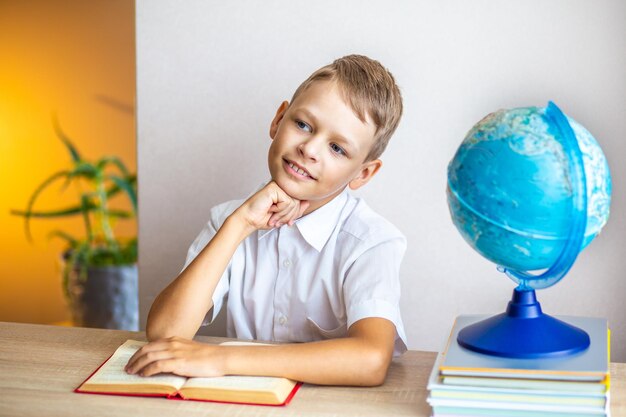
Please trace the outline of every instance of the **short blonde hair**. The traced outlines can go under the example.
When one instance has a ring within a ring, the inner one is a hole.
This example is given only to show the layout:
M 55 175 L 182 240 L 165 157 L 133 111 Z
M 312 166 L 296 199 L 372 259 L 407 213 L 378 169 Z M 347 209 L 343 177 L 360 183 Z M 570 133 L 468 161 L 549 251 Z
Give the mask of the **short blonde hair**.
M 292 104 L 298 96 L 316 81 L 329 80 L 337 82 L 344 95 L 345 100 L 362 122 L 366 122 L 366 113 L 370 117 L 376 126 L 375 141 L 365 160 L 366 161 L 377 159 L 383 153 L 401 118 L 403 109 L 401 93 L 391 73 L 377 61 L 361 55 L 350 55 L 337 59 L 332 63 L 317 70 L 297 88 L 292 98 Z

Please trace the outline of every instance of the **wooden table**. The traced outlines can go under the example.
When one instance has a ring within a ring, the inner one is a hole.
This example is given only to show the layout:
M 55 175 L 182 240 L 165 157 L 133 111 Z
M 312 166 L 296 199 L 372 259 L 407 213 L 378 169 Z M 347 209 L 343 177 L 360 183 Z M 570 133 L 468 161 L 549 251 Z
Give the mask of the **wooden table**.
M 427 417 L 431 411 L 426 401 L 426 382 L 436 356 L 433 352 L 410 351 L 392 363 L 385 384 L 375 388 L 329 387 L 304 385 L 287 407 L 270 407 L 169 400 L 153 398 L 76 394 L 72 391 L 121 344 L 128 339 L 146 340 L 144 332 L 136 332 L 10 323 L 0 323 L 0 416 L 64 416 L 173 416 L 416 416 Z M 614 362 L 611 366 L 612 384 L 612 416 L 626 416 L 626 364 Z M 218 343 L 227 339 L 210 337 L 197 337 L 203 342 Z

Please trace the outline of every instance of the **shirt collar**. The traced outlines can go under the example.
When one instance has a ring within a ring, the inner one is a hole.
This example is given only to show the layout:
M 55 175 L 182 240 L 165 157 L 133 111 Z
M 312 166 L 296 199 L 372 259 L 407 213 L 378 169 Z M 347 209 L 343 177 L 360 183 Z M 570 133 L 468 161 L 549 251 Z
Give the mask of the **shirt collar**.
M 337 224 L 341 212 L 348 198 L 347 186 L 342 192 L 330 201 L 307 215 L 296 220 L 295 223 L 304 239 L 319 252 L 320 252 L 325 245 Z M 258 235 L 259 240 L 268 234 L 278 229 L 273 228 L 266 230 L 259 230 Z

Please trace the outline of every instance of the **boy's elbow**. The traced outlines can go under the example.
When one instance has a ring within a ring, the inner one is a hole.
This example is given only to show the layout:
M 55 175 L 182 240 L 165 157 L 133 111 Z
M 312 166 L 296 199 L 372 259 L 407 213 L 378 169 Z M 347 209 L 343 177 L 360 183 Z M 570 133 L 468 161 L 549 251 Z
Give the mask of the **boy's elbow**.
M 177 336 L 173 330 L 171 324 L 164 320 L 160 319 L 154 315 L 151 310 L 146 325 L 146 337 L 149 342 L 174 336 Z
M 371 349 L 364 357 L 364 362 L 361 369 L 365 371 L 363 375 L 362 384 L 364 386 L 377 386 L 382 385 L 385 381 L 386 377 L 391 361 L 391 357 L 386 351 L 375 349 Z
M 149 319 L 146 325 L 146 339 L 150 342 L 168 337 L 167 332 L 161 326 L 157 326 L 154 321 Z
M 154 310 L 154 303 L 149 312 L 146 324 L 146 337 L 149 342 L 163 338 L 168 336 L 164 336 L 165 331 L 158 316 Z
M 146 327 L 146 337 L 149 342 L 163 338 L 162 333 L 160 332 L 148 323 Z
M 170 320 L 156 319 L 158 318 L 149 316 L 146 325 L 146 329 L 145 331 L 147 340 L 151 342 L 156 340 L 174 337 L 180 337 L 186 339 L 192 339 L 197 331 L 189 326 L 182 326 Z
M 162 323 L 160 324 L 153 321 L 148 320 L 146 327 L 146 337 L 149 342 L 155 341 L 156 340 L 169 338 L 174 337 L 179 337 L 187 339 L 193 339 L 194 334 L 167 323 Z

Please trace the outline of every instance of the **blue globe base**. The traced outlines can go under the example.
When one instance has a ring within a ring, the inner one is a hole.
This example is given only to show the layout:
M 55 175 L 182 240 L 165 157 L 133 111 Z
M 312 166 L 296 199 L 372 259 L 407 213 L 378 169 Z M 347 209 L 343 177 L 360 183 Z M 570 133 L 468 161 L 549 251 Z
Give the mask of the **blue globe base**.
M 458 333 L 457 342 L 463 347 L 476 352 L 489 355 L 512 358 L 523 358 L 527 359 L 565 357 L 582 351 L 588 348 L 590 344 L 590 339 L 587 333 L 576 327 L 542 313 L 540 305 L 536 298 L 534 290 L 515 288 L 512 299 L 508 304 L 506 312 L 465 327 Z

